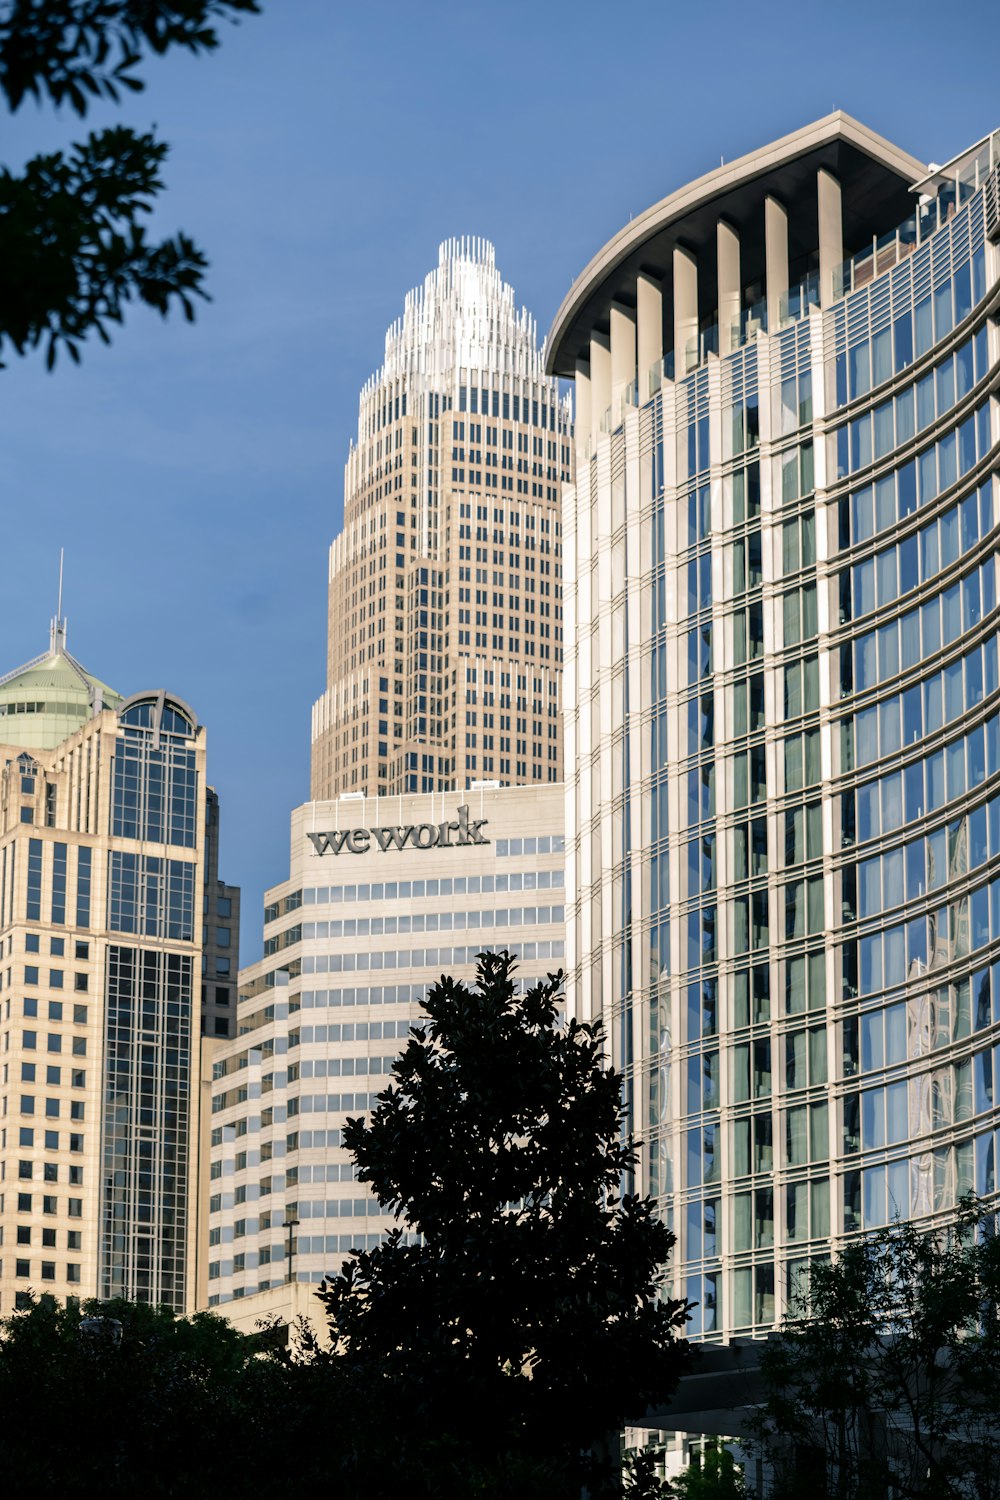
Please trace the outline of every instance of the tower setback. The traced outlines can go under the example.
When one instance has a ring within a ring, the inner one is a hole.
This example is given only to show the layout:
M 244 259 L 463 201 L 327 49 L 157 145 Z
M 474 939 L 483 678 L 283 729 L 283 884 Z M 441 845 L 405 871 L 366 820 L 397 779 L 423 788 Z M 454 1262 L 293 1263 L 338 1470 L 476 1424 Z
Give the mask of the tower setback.
M 320 800 L 357 790 L 375 796 L 466 788 L 480 778 L 510 785 L 561 780 L 562 585 L 560 496 L 573 465 L 570 407 L 547 375 L 534 323 L 496 269 L 493 246 L 481 239 L 460 239 L 442 244 L 437 268 L 405 300 L 403 315 L 386 334 L 384 363 L 361 392 L 358 433 L 345 469 L 344 527 L 330 550 L 327 687 L 313 709 L 311 795 Z

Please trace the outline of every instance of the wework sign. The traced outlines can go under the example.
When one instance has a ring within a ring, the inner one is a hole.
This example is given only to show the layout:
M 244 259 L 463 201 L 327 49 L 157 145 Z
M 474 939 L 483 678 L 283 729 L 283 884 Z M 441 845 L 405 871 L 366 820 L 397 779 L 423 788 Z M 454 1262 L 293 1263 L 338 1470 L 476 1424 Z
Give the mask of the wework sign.
M 470 822 L 468 806 L 461 806 L 456 821 L 445 821 L 438 824 L 428 823 L 318 832 L 309 832 L 307 836 L 319 856 L 344 852 L 357 855 L 367 853 L 375 846 L 382 852 L 412 848 L 420 850 L 491 844 L 482 831 L 488 823 L 486 818 Z

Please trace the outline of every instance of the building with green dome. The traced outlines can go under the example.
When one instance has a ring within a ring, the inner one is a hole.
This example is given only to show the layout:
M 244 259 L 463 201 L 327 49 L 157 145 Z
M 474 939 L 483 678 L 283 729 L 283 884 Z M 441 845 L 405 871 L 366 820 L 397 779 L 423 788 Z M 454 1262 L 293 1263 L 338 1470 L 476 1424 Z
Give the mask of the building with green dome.
M 0 742 L 35 749 L 53 749 L 105 708 L 116 708 L 123 702 L 121 695 L 90 673 L 67 651 L 65 622 L 57 617 L 51 624 L 49 650 L 0 679 Z
M 65 623 L 58 614 L 51 627 L 48 651 L 0 679 L 0 1008 L 3 1032 L 0 1227 L 0 1316 L 27 1305 L 32 1291 L 65 1298 L 118 1297 L 166 1304 L 183 1313 L 195 1306 L 203 1057 L 209 1037 L 229 1036 L 234 1015 L 240 892 L 218 880 L 218 798 L 206 780 L 206 731 L 184 700 L 158 689 L 123 697 L 67 652 Z

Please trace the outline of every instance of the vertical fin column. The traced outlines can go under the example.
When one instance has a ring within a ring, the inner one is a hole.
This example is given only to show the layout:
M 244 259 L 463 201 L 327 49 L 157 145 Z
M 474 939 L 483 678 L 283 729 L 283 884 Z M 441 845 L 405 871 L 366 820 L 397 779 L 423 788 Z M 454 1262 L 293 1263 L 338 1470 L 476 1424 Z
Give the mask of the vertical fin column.
M 636 287 L 637 301 L 637 359 L 639 396 L 640 405 L 659 388 L 659 378 L 653 381 L 652 371 L 659 365 L 662 374 L 663 340 L 663 299 L 660 282 L 641 272 L 637 277 Z
M 610 340 L 607 335 L 595 332 L 591 335 L 590 346 L 591 395 L 591 419 L 592 451 L 596 452 L 598 441 L 602 430 L 606 430 L 605 417 L 611 405 L 611 365 Z
M 575 366 L 575 436 L 577 450 L 586 458 L 592 451 L 592 393 L 589 363 L 583 360 L 577 360 Z
M 718 305 L 719 355 L 724 357 L 740 345 L 741 289 L 740 240 L 736 229 L 724 220 L 720 219 L 717 225 Z
M 839 181 L 831 172 L 821 168 L 817 174 L 818 223 L 820 272 L 820 303 L 822 307 L 828 307 L 838 294 L 838 290 L 834 285 L 834 274 L 843 261 L 842 191 Z
M 678 245 L 673 251 L 674 329 L 674 358 L 675 376 L 680 379 L 698 360 L 698 267 L 696 257 Z
M 610 319 L 612 429 L 622 421 L 626 405 L 635 403 L 634 383 L 636 376 L 636 312 L 619 303 L 612 303 Z
M 778 200 L 769 195 L 765 200 L 765 244 L 766 292 L 768 331 L 772 333 L 779 329 L 781 318 L 781 300 L 787 294 L 789 285 L 788 218 L 786 209 Z

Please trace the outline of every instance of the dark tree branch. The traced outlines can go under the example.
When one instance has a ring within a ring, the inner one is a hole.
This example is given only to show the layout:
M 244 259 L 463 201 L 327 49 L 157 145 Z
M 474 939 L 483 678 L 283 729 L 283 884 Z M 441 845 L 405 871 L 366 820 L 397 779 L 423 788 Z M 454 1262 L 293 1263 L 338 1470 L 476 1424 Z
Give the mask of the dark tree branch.
M 0 262 L 5 268 L 0 284 L 0 355 L 8 342 L 19 355 L 44 344 L 49 369 L 61 348 L 78 362 L 81 344 L 92 331 L 107 344 L 109 325 L 122 323 L 125 305 L 136 298 L 164 315 L 177 302 L 188 320 L 194 319 L 195 297 L 206 298 L 202 283 L 207 261 L 188 236 L 181 234 L 156 244 L 148 244 L 141 221 L 162 185 L 160 170 L 168 148 L 153 138 L 121 127 L 92 134 L 68 152 L 33 158 L 20 176 L 0 168 Z
M 0 6 L 0 89 L 15 112 L 29 95 L 39 100 L 46 95 L 56 106 L 66 103 L 83 117 L 91 101 L 99 99 L 120 100 L 122 90 L 140 91 L 145 85 L 135 72 L 145 49 L 160 56 L 177 47 L 195 54 L 214 50 L 220 44 L 215 22 L 259 12 L 259 0 L 8 0 Z
M 202 251 L 184 233 L 150 244 L 142 222 L 163 186 L 161 168 L 168 149 L 150 134 L 119 127 L 95 133 L 66 151 L 33 158 L 20 175 L 0 167 L 0 356 L 9 345 L 20 356 L 44 344 L 50 370 L 62 350 L 79 363 L 81 344 L 92 332 L 107 344 L 110 326 L 122 323 L 125 305 L 137 299 L 165 316 L 175 304 L 193 321 L 196 298 L 206 298 L 203 282 L 208 263 Z M 219 45 L 217 22 L 259 12 L 259 0 L 0 0 L 0 91 L 13 111 L 29 97 L 71 107 L 81 117 L 95 100 L 119 101 L 122 90 L 137 91 L 144 86 L 136 71 L 145 52 L 161 56 L 176 47 L 196 55 L 214 50 Z

